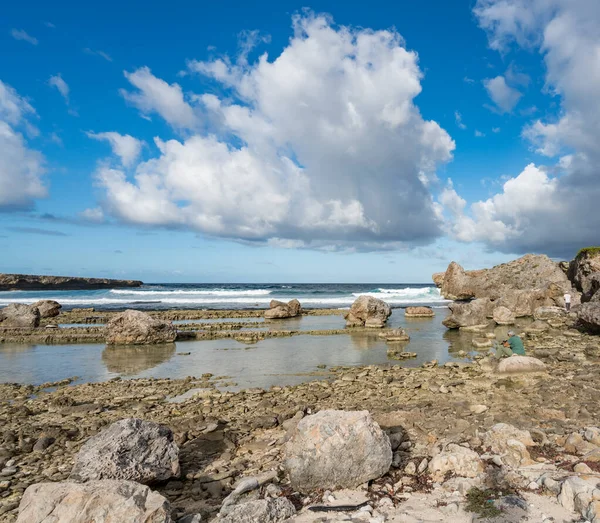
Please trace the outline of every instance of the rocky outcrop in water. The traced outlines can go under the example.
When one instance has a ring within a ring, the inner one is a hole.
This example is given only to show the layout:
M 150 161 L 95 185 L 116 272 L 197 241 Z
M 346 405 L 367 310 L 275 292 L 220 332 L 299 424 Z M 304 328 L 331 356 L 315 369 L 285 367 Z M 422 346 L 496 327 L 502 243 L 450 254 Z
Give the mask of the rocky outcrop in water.
M 83 484 L 67 482 L 34 484 L 27 488 L 20 503 L 17 523 L 45 523 L 49 522 L 76 523 L 104 522 L 153 523 L 172 523 L 169 501 L 161 495 L 140 484 L 130 481 L 105 481 L 93 481 Z
M 133 310 L 126 310 L 124 312 L 112 317 L 107 324 L 107 339 L 106 341 L 108 345 L 147 345 L 171 343 L 176 340 L 177 334 L 175 327 L 171 323 L 155 318 L 144 312 Z
M 365 327 L 382 328 L 392 313 L 390 306 L 382 300 L 369 296 L 359 296 L 352 305 L 349 312 L 344 315 L 346 322 L 346 326 L 351 327 Z
M 452 314 L 443 320 L 443 324 L 449 328 L 460 328 L 480 326 L 485 326 L 489 323 L 488 316 L 493 309 L 492 302 L 487 298 L 479 298 L 468 302 L 454 302 L 449 305 Z
M 435 314 L 432 308 L 427 306 L 417 306 L 413 307 L 405 307 L 405 317 L 421 318 L 426 317 L 434 317 Z
M 347 411 L 325 410 L 316 414 L 303 418 L 298 424 L 291 438 L 286 445 L 284 466 L 289 474 L 292 487 L 302 492 L 308 492 L 316 489 L 342 487 L 354 488 L 367 481 L 378 478 L 388 471 L 392 462 L 392 451 L 389 438 L 373 420 L 368 411 Z
M 179 475 L 180 471 L 178 446 L 173 442 L 173 434 L 169 428 L 155 423 L 133 418 L 118 421 L 86 442 L 79 451 L 70 478 L 79 481 L 110 479 L 131 480 L 146 484 L 170 479 Z
M 447 299 L 458 300 L 466 300 L 478 298 L 488 298 L 496 305 L 506 307 L 518 316 L 530 316 L 535 308 L 546 305 L 564 306 L 563 294 L 567 292 L 572 293 L 574 305 L 578 300 L 578 293 L 572 289 L 571 283 L 559 265 L 544 255 L 527 255 L 515 260 L 489 269 L 466 271 L 456 262 L 452 262 L 445 273 L 441 288 L 441 295 Z
M 40 313 L 36 306 L 34 307 L 22 304 L 11 304 L 0 310 L 0 326 L 4 327 L 25 328 L 37 328 L 40 323 Z
M 0 291 L 21 290 L 76 290 L 105 289 L 125 287 L 140 287 L 144 283 L 136 280 L 120 280 L 100 278 L 90 278 L 34 275 L 12 274 L 0 274 Z
M 34 303 L 31 307 L 36 307 L 39 311 L 41 319 L 55 317 L 59 315 L 62 305 L 56 301 L 52 300 L 41 300 Z
M 286 303 L 276 300 L 271 300 L 270 305 L 270 309 L 266 310 L 264 314 L 265 319 L 285 319 L 299 316 L 302 312 L 302 308 L 300 303 L 296 298 Z

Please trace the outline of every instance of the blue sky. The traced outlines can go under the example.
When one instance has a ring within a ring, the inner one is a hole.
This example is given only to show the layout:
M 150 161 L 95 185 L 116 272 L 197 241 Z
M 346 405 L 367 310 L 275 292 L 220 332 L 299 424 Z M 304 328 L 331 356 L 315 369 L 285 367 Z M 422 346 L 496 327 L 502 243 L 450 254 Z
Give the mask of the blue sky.
M 0 271 L 140 278 L 146 281 L 331 281 L 424 282 L 454 259 L 470 268 L 494 264 L 531 250 L 568 258 L 581 244 L 594 243 L 599 219 L 594 217 L 598 175 L 595 165 L 600 68 L 597 58 L 585 50 L 599 45 L 600 13 L 592 0 L 513 0 L 445 1 L 416 2 L 270 2 L 174 3 L 108 1 L 98 5 L 37 2 L 5 5 L 0 23 L 0 120 L 7 134 L 0 150 L 0 216 Z

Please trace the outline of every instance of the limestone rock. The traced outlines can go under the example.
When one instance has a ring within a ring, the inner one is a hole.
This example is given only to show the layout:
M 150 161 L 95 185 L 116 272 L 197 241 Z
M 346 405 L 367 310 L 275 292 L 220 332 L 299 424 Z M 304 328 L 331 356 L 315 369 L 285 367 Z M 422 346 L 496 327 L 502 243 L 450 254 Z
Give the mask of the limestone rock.
M 498 365 L 498 373 L 514 373 L 537 372 L 544 371 L 547 367 L 543 362 L 536 358 L 525 356 L 514 355 L 507 358 L 503 358 Z
M 596 522 L 594 518 L 600 514 L 594 514 L 596 508 L 593 503 L 598 499 L 597 478 L 587 479 L 575 476 L 567 478 L 562 485 L 558 500 L 561 505 L 568 510 L 578 512 L 588 521 Z
M 126 310 L 110 319 L 107 326 L 107 345 L 134 345 L 157 344 L 171 343 L 175 341 L 177 335 L 176 330 L 172 323 L 156 319 L 144 312 L 133 310 Z
M 439 273 L 435 273 L 432 275 L 432 279 L 435 285 L 439 288 L 442 286 L 444 278 L 446 273 L 444 272 L 437 272 Z
M 388 342 L 406 342 L 410 340 L 410 337 L 403 328 L 398 328 L 396 329 L 386 330 L 386 331 L 379 333 L 379 338 L 385 339 Z
M 55 317 L 59 315 L 62 307 L 57 301 L 51 300 L 41 300 L 31 305 L 39 309 L 40 314 L 40 318 L 46 318 Z
M 451 262 L 444 275 L 441 287 L 441 293 L 444 298 L 454 300 L 467 300 L 476 297 L 476 290 L 470 286 L 471 279 L 464 270 L 461 265 L 455 262 Z
M 504 463 L 510 467 L 515 468 L 532 464 L 533 462 L 527 449 L 528 446 L 534 446 L 535 444 L 529 432 L 518 429 L 511 425 L 499 422 L 482 435 L 482 444 L 483 448 L 488 448 L 493 452 L 499 455 Z
M 578 293 L 573 290 L 570 282 L 560 266 L 545 255 L 527 255 L 516 260 L 488 269 L 473 271 L 464 271 L 462 267 L 454 262 L 450 264 L 445 274 L 440 293 L 447 299 L 462 300 L 473 298 L 489 298 L 497 305 L 506 307 L 518 316 L 530 316 L 535 308 L 544 305 L 562 305 L 563 293 L 570 292 L 574 297 L 574 304 L 578 298 Z
M 87 278 L 75 277 L 53 276 L 27 275 L 20 274 L 0 274 L 0 291 L 21 290 L 74 290 L 107 289 L 127 287 L 140 287 L 144 282 L 132 280 L 118 280 L 99 278 Z
M 515 323 L 515 314 L 509 309 L 503 306 L 499 306 L 494 309 L 493 314 L 493 320 L 499 325 L 511 325 Z
M 293 504 L 285 497 L 272 498 L 250 501 L 233 506 L 229 512 L 225 515 L 220 516 L 214 521 L 217 523 L 280 523 L 285 521 L 292 517 L 296 514 L 296 510 Z
M 588 302 L 600 287 L 600 248 L 587 248 L 580 251 L 574 260 L 570 263 L 568 273 L 569 277 L 578 291 L 582 292 L 582 302 Z
M 429 471 L 435 481 L 442 481 L 449 471 L 457 476 L 471 478 L 476 477 L 484 471 L 484 465 L 478 454 L 472 450 L 455 444 L 449 444 L 441 453 L 433 457 L 428 466 Z
M 600 301 L 594 301 L 582 304 L 578 312 L 578 320 L 585 328 L 594 333 L 600 333 Z
M 167 480 L 180 474 L 178 446 L 173 442 L 173 434 L 169 428 L 156 423 L 133 418 L 127 418 L 114 423 L 98 434 L 90 438 L 81 448 L 77 454 L 70 478 L 79 481 L 110 479 L 122 479 L 136 481 L 140 483 L 148 483 Z
M 434 317 L 435 313 L 431 307 L 421 306 L 417 307 L 405 307 L 405 317 Z
M 284 319 L 299 316 L 302 311 L 301 304 L 297 299 L 293 299 L 287 303 L 287 304 L 277 300 L 272 300 L 270 303 L 270 309 L 266 310 L 264 314 L 265 319 Z
M 172 523 L 169 502 L 163 496 L 143 485 L 130 481 L 102 480 L 104 481 L 93 481 L 83 484 L 66 482 L 56 483 L 40 483 L 29 486 L 26 490 L 20 503 L 17 523 L 110 523 L 114 522 L 141 523 Z
M 545 322 L 544 321 L 536 320 L 525 328 L 525 332 L 530 333 L 541 333 L 546 331 L 549 329 L 549 325 Z
M 447 327 L 451 328 L 472 327 L 482 325 L 487 325 L 488 321 L 487 318 L 488 312 L 491 308 L 491 301 L 485 297 L 468 302 L 456 302 L 449 305 L 452 314 L 441 322 Z
M 359 296 L 352 305 L 349 312 L 345 316 L 347 327 L 362 326 L 380 328 L 384 326 L 387 320 L 392 313 L 390 306 L 382 300 L 369 296 Z
M 545 306 L 536 308 L 533 315 L 535 320 L 541 321 L 556 320 L 560 320 L 565 318 L 567 314 L 564 308 L 560 307 L 552 306 Z
M 392 462 L 392 452 L 389 438 L 372 419 L 368 411 L 346 411 L 326 410 L 303 418 L 298 424 L 295 432 L 285 446 L 284 468 L 289 474 L 292 487 L 303 493 L 322 488 L 333 488 L 337 487 L 354 488 L 367 481 L 380 477 L 388 471 Z
M 13 303 L 0 310 L 0 325 L 4 327 L 33 328 L 38 327 L 40 323 L 40 311 L 35 307 L 22 304 Z

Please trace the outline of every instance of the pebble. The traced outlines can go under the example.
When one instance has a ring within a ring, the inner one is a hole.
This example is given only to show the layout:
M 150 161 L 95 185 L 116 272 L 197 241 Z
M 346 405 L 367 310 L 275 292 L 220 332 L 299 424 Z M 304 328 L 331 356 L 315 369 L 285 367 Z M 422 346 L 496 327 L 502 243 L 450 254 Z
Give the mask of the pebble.
M 488 408 L 486 405 L 478 404 L 476 405 L 471 405 L 469 408 L 470 412 L 474 413 L 475 414 L 480 414 L 488 410 Z

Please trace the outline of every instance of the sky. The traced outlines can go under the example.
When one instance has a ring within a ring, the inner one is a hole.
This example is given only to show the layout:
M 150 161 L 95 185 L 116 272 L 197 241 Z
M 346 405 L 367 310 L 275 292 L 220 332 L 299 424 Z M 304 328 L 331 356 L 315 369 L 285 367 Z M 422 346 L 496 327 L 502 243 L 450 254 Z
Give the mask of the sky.
M 600 3 L 595 0 L 448 0 L 345 2 L 171 2 L 169 6 L 153 1 L 108 2 L 100 3 L 45 2 L 9 3 L 0 20 L 0 272 L 135 278 L 150 282 L 425 282 L 455 259 L 469 270 L 501 263 L 528 252 L 544 253 L 556 259 L 571 259 L 580 247 L 598 243 L 600 180 Z

